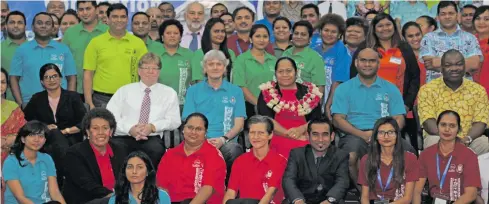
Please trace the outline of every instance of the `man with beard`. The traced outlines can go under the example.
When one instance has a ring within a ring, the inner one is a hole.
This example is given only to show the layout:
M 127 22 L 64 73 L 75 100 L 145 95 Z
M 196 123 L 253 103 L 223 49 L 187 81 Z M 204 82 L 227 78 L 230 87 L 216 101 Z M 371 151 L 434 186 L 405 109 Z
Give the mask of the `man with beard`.
M 143 41 L 137 37 L 127 32 L 126 28 L 128 21 L 128 9 L 121 3 L 111 4 L 107 12 L 109 27 L 108 31 L 92 39 L 87 46 L 84 57 L 83 65 L 84 71 L 83 84 L 85 101 L 92 109 L 95 107 L 105 107 L 114 93 L 122 86 L 130 83 L 137 82 L 139 79 L 137 72 L 138 68 L 137 64 L 140 58 L 148 51 Z
M 132 21 L 131 27 L 134 35 L 138 37 L 145 42 L 145 44 L 149 52 L 154 52 L 154 51 L 162 48 L 162 46 L 159 42 L 152 40 L 148 33 L 150 33 L 150 16 L 147 14 L 143 12 L 136 12 L 132 17 L 131 23 Z M 158 12 L 160 12 L 159 9 Z
M 9 13 L 6 17 L 6 29 L 8 36 L 5 40 L 1 42 L 1 67 L 6 69 L 10 73 L 10 67 L 11 61 L 16 50 L 20 45 L 26 41 L 26 37 L 25 32 L 26 21 L 25 17 L 23 13 L 18 11 L 14 11 Z M 13 96 L 10 91 L 7 91 L 7 100 L 14 100 Z
M 72 54 L 67 46 L 56 41 L 51 38 L 50 33 L 53 27 L 53 21 L 50 15 L 45 12 L 40 12 L 33 17 L 32 27 L 35 35 L 34 40 L 24 43 L 17 48 L 11 62 L 11 72 L 10 74 L 11 88 L 16 101 L 20 105 L 29 101 L 32 95 L 43 90 L 43 88 L 39 80 L 39 71 L 44 64 L 51 63 L 56 64 L 59 68 L 63 77 L 61 80 L 61 85 L 63 89 L 67 89 L 74 92 L 76 88 L 76 69 L 74 60 Z
M 286 169 L 284 173 L 282 184 L 286 199 L 286 203 L 298 204 L 311 203 L 325 203 L 330 204 L 339 203 L 346 193 L 349 186 L 348 163 L 348 153 L 339 149 L 330 143 L 335 140 L 335 135 L 332 124 L 327 118 L 315 118 L 310 121 L 308 125 L 307 131 L 310 144 L 304 147 L 296 148 L 291 151 Z M 311 185 L 300 185 L 307 183 Z
M 175 10 L 173 6 L 170 2 L 163 2 L 159 4 L 158 8 L 161 12 L 163 16 L 164 20 L 173 19 L 174 19 L 176 14 Z
M 221 20 L 223 20 L 225 27 L 226 35 L 228 38 L 235 33 L 235 27 L 233 19 L 233 15 L 231 13 L 225 12 L 227 13 L 223 13 L 220 17 Z
M 276 18 L 280 15 L 280 12 L 282 7 L 282 3 L 279 1 L 264 1 L 263 4 L 265 12 L 265 16 L 263 19 L 256 21 L 255 25 L 256 24 L 262 24 L 266 26 L 270 33 L 270 41 L 271 43 L 275 42 L 275 38 L 273 32 L 273 23 Z
M 426 69 L 426 83 L 441 76 L 441 57 L 443 53 L 450 49 L 455 49 L 461 51 L 465 59 L 465 66 L 467 74 L 467 77 L 471 79 L 473 74 L 478 72 L 483 60 L 483 55 L 478 40 L 474 35 L 462 30 L 458 24 L 458 10 L 457 4 L 453 1 L 440 1 L 437 8 L 439 22 L 440 28 L 425 35 L 421 42 L 421 47 L 419 57 L 420 62 L 424 64 Z
M 250 34 L 251 28 L 255 20 L 255 14 L 250 8 L 242 6 L 238 8 L 233 11 L 233 17 L 234 23 L 237 33 L 230 36 L 227 40 L 227 47 L 233 51 L 237 58 L 241 54 L 245 52 L 249 49 L 251 49 L 251 39 Z M 271 54 L 274 55 L 273 45 L 269 43 L 266 48 L 266 51 Z
M 164 19 L 163 20 L 163 15 L 159 9 L 155 7 L 147 9 L 146 13 L 149 17 L 150 25 L 149 33 L 149 37 L 151 40 L 161 42 L 161 36 L 159 36 L 159 34 L 158 30 Z
M 5 34 L 6 24 L 6 17 L 9 13 L 9 7 L 7 2 L 5 1 L 1 1 L 0 4 L 1 14 L 0 12 L 1 18 L 1 25 L 0 40 L 2 41 L 6 38 Z
M 47 5 L 47 10 L 46 12 L 51 14 L 55 14 L 58 19 L 62 19 L 61 18 L 65 12 L 65 5 L 63 1 L 57 0 L 50 0 L 48 4 Z
M 185 18 L 186 23 L 184 26 L 184 30 L 182 38 L 180 44 L 182 47 L 190 49 L 191 51 L 195 51 L 201 47 L 201 39 L 203 32 L 204 28 L 204 22 L 205 18 L 204 7 L 203 5 L 197 2 L 193 2 L 188 4 L 186 9 Z
M 67 45 L 70 49 L 74 57 L 76 65 L 77 73 L 77 92 L 83 95 L 83 63 L 85 50 L 90 41 L 95 37 L 100 35 L 104 33 L 108 30 L 108 26 L 101 22 L 97 20 L 96 6 L 97 6 L 95 1 L 77 1 L 76 5 L 78 10 L 77 15 L 81 19 L 81 23 L 75 25 L 67 29 L 63 37 L 63 43 Z
M 100 2 L 97 6 L 97 10 L 98 20 L 105 24 L 107 24 L 107 9 L 109 8 L 110 4 L 111 3 L 105 2 Z

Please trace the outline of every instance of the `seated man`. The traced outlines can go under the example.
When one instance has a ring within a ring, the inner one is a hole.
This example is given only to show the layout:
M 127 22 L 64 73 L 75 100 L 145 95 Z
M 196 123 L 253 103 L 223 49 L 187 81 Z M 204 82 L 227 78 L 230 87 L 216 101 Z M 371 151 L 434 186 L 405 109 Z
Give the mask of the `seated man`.
M 274 127 L 273 122 L 269 117 L 257 115 L 252 117 L 248 120 L 249 136 L 252 147 L 252 151 L 244 154 L 237 159 L 232 166 L 232 170 L 227 191 L 224 198 L 223 203 L 227 203 L 228 199 L 232 203 L 241 200 L 252 200 L 258 203 L 281 203 L 283 200 L 283 193 L 281 184 L 283 173 L 287 164 L 287 160 L 281 155 L 271 149 L 269 144 L 273 135 Z M 240 199 L 234 200 L 238 194 Z
M 339 203 L 343 198 L 349 186 L 348 163 L 348 152 L 339 149 L 331 144 L 335 137 L 332 124 L 327 118 L 314 118 L 309 123 L 307 129 L 310 144 L 304 147 L 296 148 L 291 151 L 286 169 L 283 178 L 282 183 L 286 199 L 286 203 L 298 204 L 311 203 Z
M 243 128 L 246 115 L 243 92 L 240 87 L 234 85 L 223 79 L 226 72 L 226 68 L 229 62 L 223 52 L 218 50 L 212 50 L 206 53 L 201 63 L 206 79 L 192 86 L 187 90 L 182 117 L 183 121 L 192 113 L 199 112 L 205 115 L 209 120 L 209 128 L 207 133 L 207 137 L 210 143 L 220 150 L 226 162 L 228 178 L 231 171 L 232 162 L 243 153 L 243 149 L 237 142 L 237 136 Z
M 406 112 L 401 94 L 398 88 L 393 84 L 377 76 L 377 72 L 380 66 L 379 61 L 379 53 L 371 48 L 365 48 L 360 50 L 354 62 L 358 72 L 357 76 L 339 85 L 334 94 L 332 109 L 333 119 L 333 124 L 346 134 L 339 140 L 339 148 L 349 152 L 349 165 L 350 175 L 354 184 L 357 184 L 358 172 L 358 166 L 357 161 L 367 153 L 368 144 L 372 135 L 372 129 L 376 121 L 382 117 L 391 116 L 398 122 L 400 128 L 404 128 L 404 115 Z M 403 140 L 403 144 L 408 151 L 415 153 L 415 151 L 407 142 Z
M 465 64 L 466 60 L 458 50 L 453 49 L 446 51 L 442 57 L 441 66 L 442 77 L 434 80 L 422 86 L 418 94 L 418 114 L 424 130 L 424 149 L 439 142 L 439 131 L 436 124 L 436 119 L 440 113 L 446 110 L 453 110 L 460 114 L 462 131 L 458 136 L 464 144 L 470 147 L 476 154 L 480 155 L 489 151 L 489 145 L 487 136 L 483 136 L 489 117 L 489 104 L 487 94 L 484 88 L 480 85 L 463 77 L 466 71 Z
M 113 113 L 117 122 L 117 126 L 113 140 L 125 143 L 132 151 L 141 150 L 145 152 L 151 159 L 155 168 L 158 164 L 165 151 L 163 143 L 159 136 L 166 130 L 172 130 L 178 128 L 181 124 L 178 98 L 176 92 L 171 88 L 163 84 L 157 83 L 161 68 L 161 62 L 159 57 L 153 53 L 147 53 L 140 60 L 138 66 L 138 73 L 141 79 L 140 82 L 128 84 L 118 89 L 107 105 L 107 109 Z

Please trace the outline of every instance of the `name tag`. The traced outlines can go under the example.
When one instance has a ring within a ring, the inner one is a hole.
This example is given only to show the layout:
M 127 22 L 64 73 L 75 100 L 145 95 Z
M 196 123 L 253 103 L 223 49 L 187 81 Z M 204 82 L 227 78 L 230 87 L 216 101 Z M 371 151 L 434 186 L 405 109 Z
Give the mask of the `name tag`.
M 402 61 L 401 58 L 393 57 L 391 57 L 389 62 L 392 63 L 400 65 Z
M 435 199 L 433 203 L 434 204 L 447 204 L 447 200 L 446 200 L 439 198 L 435 198 Z
M 389 204 L 389 200 L 374 200 L 374 204 Z

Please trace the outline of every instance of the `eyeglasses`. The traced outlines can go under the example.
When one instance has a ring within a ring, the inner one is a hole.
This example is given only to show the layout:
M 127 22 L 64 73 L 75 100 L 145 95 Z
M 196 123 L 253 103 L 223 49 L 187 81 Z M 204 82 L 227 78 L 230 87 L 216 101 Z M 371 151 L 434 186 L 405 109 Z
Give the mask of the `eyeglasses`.
M 197 133 L 201 133 L 205 131 L 205 129 L 201 127 L 193 127 L 195 126 L 187 125 L 189 126 L 184 126 L 184 129 L 185 127 L 188 131 L 193 132 L 195 131 Z
M 147 71 L 158 71 L 161 69 L 159 68 L 152 67 L 140 66 L 142 67 L 138 67 L 141 69 Z
M 397 132 L 396 134 L 396 131 L 392 130 L 388 130 L 390 131 L 378 131 L 378 136 L 382 136 L 385 137 L 386 135 L 390 137 L 392 137 L 396 136 Z
M 55 80 L 59 78 L 59 75 L 57 74 L 49 76 L 44 76 L 44 80 L 48 80 L 46 81 L 51 80 Z

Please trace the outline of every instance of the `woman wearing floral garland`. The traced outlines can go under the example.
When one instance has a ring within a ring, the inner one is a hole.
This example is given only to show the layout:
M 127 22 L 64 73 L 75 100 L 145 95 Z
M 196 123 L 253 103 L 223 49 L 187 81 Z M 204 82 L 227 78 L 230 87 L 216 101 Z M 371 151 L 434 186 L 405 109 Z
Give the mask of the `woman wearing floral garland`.
M 277 81 L 271 81 L 260 85 L 261 92 L 258 99 L 258 114 L 268 116 L 273 119 L 274 125 L 274 136 L 271 140 L 271 148 L 288 159 L 290 150 L 294 148 L 301 147 L 309 143 L 306 132 L 307 126 L 307 122 L 313 118 L 317 117 L 321 117 L 321 107 L 319 106 L 322 95 L 317 86 L 308 82 L 301 84 L 296 82 L 297 67 L 295 61 L 288 57 L 282 57 L 277 60 L 275 67 L 275 74 Z

